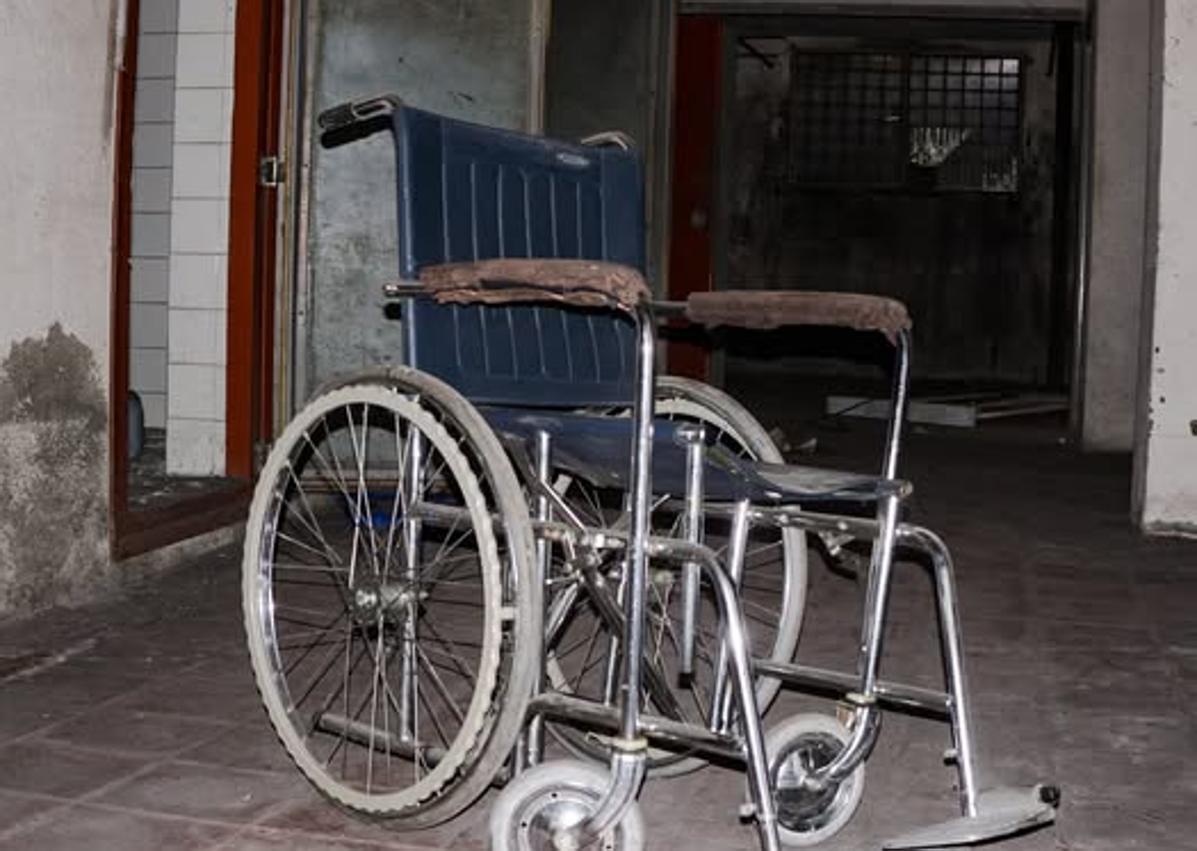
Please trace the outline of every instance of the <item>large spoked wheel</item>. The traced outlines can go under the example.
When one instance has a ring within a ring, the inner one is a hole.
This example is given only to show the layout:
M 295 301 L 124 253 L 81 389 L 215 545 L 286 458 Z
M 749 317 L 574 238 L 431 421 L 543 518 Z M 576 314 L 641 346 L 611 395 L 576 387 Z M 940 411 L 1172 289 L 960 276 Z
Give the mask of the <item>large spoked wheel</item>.
M 650 567 L 645 657 L 656 681 L 646 687 L 646 711 L 706 725 L 710 717 L 719 647 L 719 618 L 714 591 L 703 578 L 696 630 L 695 667 L 691 677 L 680 675 L 680 637 L 682 633 L 682 576 L 675 566 L 654 562 Z M 546 671 L 553 689 L 605 701 L 615 700 L 619 627 L 603 620 L 595 593 L 614 594 L 621 574 L 618 559 L 603 567 L 606 592 L 560 578 L 554 586 L 549 604 Z M 805 536 L 801 531 L 754 528 L 747 547 L 740 604 L 755 657 L 791 661 L 799 638 L 807 586 L 807 549 Z M 703 425 L 707 443 L 742 457 L 769 462 L 782 462 L 781 454 L 765 430 L 740 404 L 723 392 L 696 381 L 666 375 L 658 380 L 656 416 Z M 557 487 L 587 523 L 620 523 L 623 494 L 597 490 L 579 479 L 562 476 Z M 656 749 L 650 752 L 649 769 L 656 777 L 688 773 L 707 764 L 700 758 Z M 654 494 L 653 534 L 681 536 L 681 522 L 677 495 Z M 574 751 L 591 759 L 604 760 L 609 756 L 602 739 L 560 724 L 549 728 Z M 729 523 L 713 516 L 705 520 L 704 541 L 721 555 L 726 549 Z M 781 684 L 773 678 L 757 679 L 757 701 L 762 714 L 776 697 Z
M 454 816 L 489 785 L 509 753 L 519 731 L 534 678 L 541 639 L 541 589 L 532 584 L 532 535 L 522 491 L 496 439 L 472 406 L 444 384 L 410 369 L 398 370 L 322 394 L 300 412 L 277 441 L 259 478 L 247 528 L 243 569 L 244 620 L 254 674 L 272 725 L 301 772 L 329 799 L 362 815 L 398 819 L 400 827 L 426 827 Z

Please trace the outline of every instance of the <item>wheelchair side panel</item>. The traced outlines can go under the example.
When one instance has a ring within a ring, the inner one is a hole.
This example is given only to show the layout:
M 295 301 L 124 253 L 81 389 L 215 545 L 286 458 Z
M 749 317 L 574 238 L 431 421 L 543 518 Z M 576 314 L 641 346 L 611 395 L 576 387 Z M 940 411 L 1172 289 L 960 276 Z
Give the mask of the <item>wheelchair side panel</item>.
M 464 123 L 406 107 L 397 111 L 394 122 L 398 156 L 400 276 L 414 280 L 423 265 L 504 257 L 545 257 L 602 259 L 643 268 L 643 204 L 641 167 L 635 155 L 617 149 L 581 147 Z M 626 318 L 602 311 L 585 312 L 537 306 L 443 306 L 418 297 L 409 302 L 406 361 L 441 378 L 480 403 L 573 407 L 625 403 L 631 398 L 634 367 L 634 329 Z

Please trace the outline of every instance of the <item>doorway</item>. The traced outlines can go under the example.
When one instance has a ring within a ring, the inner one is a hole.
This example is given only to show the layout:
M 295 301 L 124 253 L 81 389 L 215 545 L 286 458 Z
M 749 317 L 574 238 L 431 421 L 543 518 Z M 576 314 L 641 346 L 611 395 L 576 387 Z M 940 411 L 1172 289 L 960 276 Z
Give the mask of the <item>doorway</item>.
M 110 495 L 113 555 L 125 558 L 234 522 L 244 516 L 255 470 L 255 451 L 269 431 L 272 356 L 273 188 L 259 180 L 259 163 L 274 152 L 281 45 L 282 0 L 259 4 L 196 3 L 173 0 L 130 0 L 119 90 L 111 366 Z
M 1079 105 L 1083 29 L 1078 21 L 906 17 L 887 15 L 683 15 L 679 28 L 679 112 L 696 101 L 681 97 L 687 34 L 717 21 L 722 33 L 718 69 L 707 74 L 719 83 L 710 225 L 710 278 L 713 288 L 799 288 L 877 293 L 904 300 L 914 316 L 916 388 L 937 394 L 1030 394 L 1065 409 L 1075 355 L 1083 133 Z M 820 395 L 827 376 L 867 384 L 880 379 L 887 352 L 865 336 L 803 327 L 762 335 L 725 334 L 712 361 L 712 375 L 733 390 L 809 377 Z M 686 223 L 675 192 L 675 232 Z

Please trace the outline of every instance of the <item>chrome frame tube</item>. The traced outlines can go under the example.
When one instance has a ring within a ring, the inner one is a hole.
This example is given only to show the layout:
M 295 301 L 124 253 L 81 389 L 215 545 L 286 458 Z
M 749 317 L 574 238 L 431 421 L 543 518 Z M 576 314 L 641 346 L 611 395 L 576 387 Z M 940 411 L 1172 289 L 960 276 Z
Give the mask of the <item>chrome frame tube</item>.
M 534 460 L 536 479 L 539 485 L 535 502 L 535 518 L 542 523 L 552 520 L 550 504 L 546 492 L 551 489 L 551 438 L 547 431 L 539 430 L 535 433 Z M 544 745 L 543 719 L 533 716 L 526 727 L 522 763 L 529 766 L 536 765 L 543 761 Z M 546 587 L 550 569 L 551 545 L 547 539 L 537 536 L 535 544 L 535 582 L 542 588 Z M 546 676 L 546 658 L 542 652 L 537 661 L 536 691 L 543 690 Z
M 729 538 L 727 554 L 728 573 L 738 597 L 749 528 L 748 511 L 750 504 L 747 500 L 740 500 L 735 506 Z M 731 716 L 731 696 L 727 689 L 728 651 L 726 641 L 721 641 L 717 658 L 709 718 L 709 728 L 713 731 L 727 731 Z
M 652 440 L 655 390 L 656 326 L 650 307 L 642 304 L 637 310 L 638 341 L 636 393 L 633 401 L 634 447 L 629 480 L 632 484 L 630 512 L 630 537 L 627 558 L 627 591 L 625 609 L 623 684 L 621 690 L 621 736 L 630 741 L 636 737 L 637 721 L 640 708 L 641 651 L 644 641 L 644 626 L 647 590 L 647 546 L 649 537 Z
M 901 330 L 895 341 L 895 362 L 892 386 L 892 398 L 891 415 L 888 425 L 882 475 L 887 480 L 896 479 L 902 433 L 908 405 L 911 342 L 909 330 Z
M 779 662 L 773 660 L 754 658 L 754 667 L 757 674 L 781 680 L 785 684 L 803 690 L 830 691 L 841 696 L 854 692 L 859 686 L 858 677 L 854 674 L 800 664 Z M 878 680 L 875 692 L 878 703 L 895 710 L 930 715 L 940 720 L 950 721 L 952 697 L 946 692 L 893 682 Z
M 724 636 L 732 678 L 732 692 L 739 703 L 742 747 L 761 847 L 767 851 L 780 851 L 775 806 L 768 774 L 768 765 L 746 633 L 735 584 L 714 553 L 706 546 L 672 539 L 652 537 L 646 539 L 642 555 L 682 562 L 693 561 L 708 573 L 724 626 Z M 577 707 L 578 701 L 563 699 L 551 700 L 547 696 L 534 702 L 534 712 L 555 710 L 559 717 L 578 716 L 580 723 L 603 717 L 610 711 L 597 704 L 590 715 Z M 682 725 L 663 724 L 674 743 L 688 742 L 698 749 L 716 742 L 729 741 L 727 737 L 698 728 L 688 738 Z M 621 707 L 619 728 L 621 736 L 614 744 L 626 742 L 636 743 L 645 730 L 641 729 L 640 720 L 656 721 L 649 716 L 638 716 L 632 738 L 625 736 L 623 724 L 626 707 Z M 605 541 L 605 546 L 615 548 L 620 542 L 613 538 Z M 579 829 L 587 830 L 585 821 Z M 620 790 L 609 789 L 608 795 Z
M 399 657 L 398 732 L 401 741 L 414 739 L 418 697 L 416 635 L 416 620 L 418 605 L 418 595 L 412 595 L 412 599 L 405 604 Z M 417 506 L 423 489 L 423 435 L 413 428 L 408 437 L 408 464 L 402 485 L 406 491 L 406 504 L 410 507 Z M 422 519 L 409 509 L 403 523 L 403 536 L 405 548 L 404 581 L 413 588 L 419 574 L 422 539 Z
M 761 847 L 767 851 L 779 851 L 781 846 L 777 831 L 776 809 L 769 777 L 768 764 L 747 636 L 736 584 L 711 550 L 707 546 L 664 541 L 655 538 L 648 546 L 650 554 L 673 557 L 674 550 L 684 558 L 700 562 L 707 571 L 718 603 L 723 625 L 723 636 L 733 679 L 733 693 L 738 702 L 748 779 Z
M 653 746 L 680 753 L 701 752 L 727 760 L 743 761 L 745 755 L 740 738 L 728 734 L 712 733 L 701 726 L 655 714 L 641 713 L 638 733 Z M 529 716 L 542 715 L 547 719 L 585 729 L 615 733 L 620 725 L 618 708 L 592 700 L 558 692 L 547 692 L 534 698 L 529 708 Z
M 972 722 L 963 657 L 963 643 L 953 565 L 949 551 L 940 537 L 931 531 L 918 527 L 902 527 L 899 533 L 903 540 L 909 541 L 931 556 L 934 571 L 937 607 L 940 620 L 941 647 L 950 699 L 949 708 L 955 751 L 955 759 L 960 781 L 960 802 L 962 814 L 969 817 L 977 815 L 977 789 L 975 751 Z
M 627 742 L 617 742 L 611 758 L 611 776 L 606 794 L 600 799 L 594 812 L 577 826 L 565 831 L 569 839 L 564 843 L 557 841 L 556 847 L 580 849 L 594 847 L 594 843 L 622 819 L 625 812 L 636 800 L 646 772 L 645 752 L 647 745 L 644 740 L 634 740 Z
M 702 529 L 703 475 L 705 463 L 705 430 L 701 426 L 687 424 L 678 429 L 677 438 L 685 444 L 686 456 L 686 486 L 683 537 L 689 543 L 702 543 Z M 683 616 L 679 671 L 682 676 L 689 677 L 693 675 L 694 663 L 695 632 L 698 613 L 700 584 L 700 567 L 690 561 L 683 566 Z
M 901 493 L 896 480 L 902 434 L 908 403 L 910 364 L 910 335 L 908 330 L 902 330 L 895 341 L 895 364 L 892 387 L 892 402 L 883 461 L 882 475 L 889 487 L 879 501 L 858 659 L 859 690 L 845 697 L 855 708 L 850 738 L 842 751 L 830 762 L 809 774 L 806 779 L 807 786 L 818 788 L 843 780 L 867 757 L 879 734 L 881 718 L 877 700 L 878 672 L 883 640 L 883 633 L 891 581 Z
M 877 700 L 878 673 L 888 595 L 891 582 L 899 500 L 898 496 L 891 494 L 884 498 L 879 506 L 879 533 L 874 542 L 862 628 L 862 637 L 858 655 L 858 674 L 859 690 L 846 696 L 846 700 L 855 707 L 850 737 L 843 750 L 827 764 L 809 773 L 803 781 L 808 787 L 818 789 L 843 780 L 867 757 L 879 734 L 881 718 Z
M 621 586 L 624 617 L 622 647 L 622 679 L 618 695 L 620 721 L 618 736 L 614 739 L 609 782 L 591 816 L 567 831 L 568 839 L 560 837 L 556 840 L 559 847 L 578 847 L 591 842 L 620 820 L 637 795 L 644 775 L 646 752 L 645 743 L 638 735 L 641 707 L 640 689 L 647 589 L 653 414 L 654 416 L 656 329 L 650 306 L 641 304 L 636 311 L 637 333 L 637 376 L 632 411 L 634 438 L 629 477 L 632 487 L 627 508 L 630 531 Z

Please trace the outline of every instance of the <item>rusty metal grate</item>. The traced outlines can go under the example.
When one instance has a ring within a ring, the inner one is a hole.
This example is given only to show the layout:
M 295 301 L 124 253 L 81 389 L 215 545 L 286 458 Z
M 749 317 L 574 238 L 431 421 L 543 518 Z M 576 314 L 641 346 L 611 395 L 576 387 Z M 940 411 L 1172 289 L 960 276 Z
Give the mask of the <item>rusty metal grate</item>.
M 895 189 L 915 183 L 935 189 L 1011 193 L 1018 190 L 1022 112 L 1022 61 L 1017 57 L 884 53 L 841 53 L 790 49 L 788 178 L 797 184 Z

